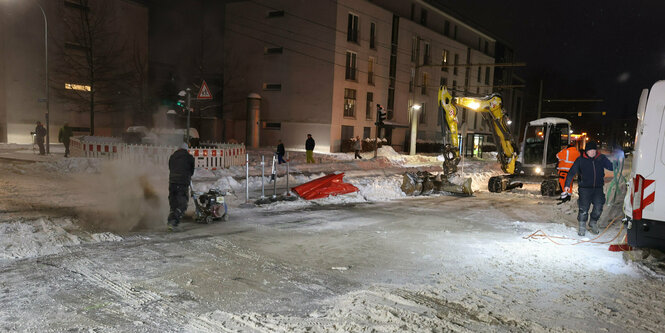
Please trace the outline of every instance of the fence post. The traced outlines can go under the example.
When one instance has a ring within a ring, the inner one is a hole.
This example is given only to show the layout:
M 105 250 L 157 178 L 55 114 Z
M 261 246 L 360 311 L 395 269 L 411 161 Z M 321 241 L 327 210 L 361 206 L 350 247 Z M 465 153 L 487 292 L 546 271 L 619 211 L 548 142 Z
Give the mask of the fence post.
M 262 169 L 261 182 L 261 199 L 263 199 L 265 198 L 264 191 L 264 185 L 265 167 L 265 162 L 264 155 L 262 155 L 261 164 Z

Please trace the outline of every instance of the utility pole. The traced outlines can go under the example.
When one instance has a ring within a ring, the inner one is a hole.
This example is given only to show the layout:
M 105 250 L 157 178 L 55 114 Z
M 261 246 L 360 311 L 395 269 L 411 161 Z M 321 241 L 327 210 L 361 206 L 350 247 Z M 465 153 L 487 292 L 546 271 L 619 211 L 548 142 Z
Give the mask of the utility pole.
M 539 119 L 541 118 L 542 104 L 543 86 L 543 81 L 541 78 L 540 82 L 539 91 L 538 105 L 537 114 L 537 118 L 535 119 Z
M 186 88 L 186 110 L 187 114 L 186 129 L 186 142 L 189 146 L 190 142 L 190 134 L 189 132 L 190 128 L 191 100 L 191 90 L 190 88 Z

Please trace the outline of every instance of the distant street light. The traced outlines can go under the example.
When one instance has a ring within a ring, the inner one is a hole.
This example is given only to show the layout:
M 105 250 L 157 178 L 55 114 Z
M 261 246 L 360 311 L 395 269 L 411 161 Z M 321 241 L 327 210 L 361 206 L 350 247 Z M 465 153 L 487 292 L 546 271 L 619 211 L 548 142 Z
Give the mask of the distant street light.
M 415 155 L 416 151 L 416 140 L 417 132 L 418 116 L 418 112 L 421 108 L 421 104 L 415 104 L 411 106 L 411 125 L 410 146 L 410 150 L 409 154 L 411 155 Z

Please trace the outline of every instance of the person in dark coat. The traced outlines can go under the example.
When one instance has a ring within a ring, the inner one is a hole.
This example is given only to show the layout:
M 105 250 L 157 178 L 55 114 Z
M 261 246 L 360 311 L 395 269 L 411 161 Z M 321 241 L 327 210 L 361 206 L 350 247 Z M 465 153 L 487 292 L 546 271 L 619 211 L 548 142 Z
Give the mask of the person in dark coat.
M 72 129 L 69 127 L 67 122 L 65 122 L 63 126 L 60 130 L 58 140 L 59 138 L 59 142 L 63 143 L 63 144 L 65 148 L 65 153 L 64 157 L 68 157 L 68 156 L 70 152 L 69 148 L 70 144 L 70 138 L 73 136 Z
M 45 155 L 44 139 L 47 133 L 46 130 L 40 121 L 37 121 L 37 125 L 35 129 L 35 141 L 39 147 L 40 155 Z
M 361 157 L 360 152 L 362 149 L 362 141 L 359 136 L 356 136 L 356 139 L 353 145 L 353 150 L 354 148 L 355 154 L 354 159 L 362 159 L 362 155 Z
M 593 204 L 593 209 L 591 213 L 589 224 L 591 233 L 595 234 L 599 233 L 597 222 L 602 213 L 603 206 L 605 202 L 605 195 L 603 191 L 604 181 L 604 169 L 613 170 L 613 166 L 611 162 L 605 155 L 598 153 L 596 142 L 591 141 L 586 144 L 586 150 L 581 156 L 576 159 L 566 177 L 564 192 L 569 191 L 574 177 L 578 172 L 580 175 L 578 185 L 579 189 L 578 210 L 578 220 L 579 224 L 578 235 L 583 237 L 585 234 L 587 221 L 591 204 Z
M 283 158 L 283 157 L 285 154 L 285 148 L 282 142 L 282 140 L 278 140 L 278 143 L 276 152 L 278 159 L 278 164 L 286 163 L 286 162 Z
M 169 159 L 169 199 L 170 211 L 167 224 L 169 230 L 175 230 L 179 224 L 187 208 L 189 200 L 189 187 L 191 183 L 191 178 L 194 172 L 195 166 L 195 161 L 193 156 L 188 153 L 188 147 L 186 143 L 182 143 L 181 147 L 172 154 Z
M 307 134 L 307 139 L 305 144 L 306 152 L 306 162 L 309 163 L 315 163 L 315 161 L 313 157 L 313 151 L 315 146 L 315 142 L 311 134 Z

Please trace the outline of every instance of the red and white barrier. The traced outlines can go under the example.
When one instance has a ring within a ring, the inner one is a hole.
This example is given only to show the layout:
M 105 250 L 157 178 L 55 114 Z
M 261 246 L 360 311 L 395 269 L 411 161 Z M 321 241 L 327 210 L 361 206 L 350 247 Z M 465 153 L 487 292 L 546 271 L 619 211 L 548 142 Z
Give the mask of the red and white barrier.
M 125 160 L 134 163 L 143 163 L 150 162 L 160 164 L 167 164 L 170 156 L 178 148 L 174 146 L 133 145 L 120 142 L 104 142 L 98 138 L 91 140 L 86 140 L 86 137 L 71 139 L 70 149 L 72 157 L 104 158 Z M 216 148 L 208 148 L 196 147 L 188 149 L 188 152 L 194 156 L 195 160 L 195 167 L 213 170 L 227 168 L 234 166 L 241 166 L 245 164 L 245 148 L 244 144 L 215 144 Z

